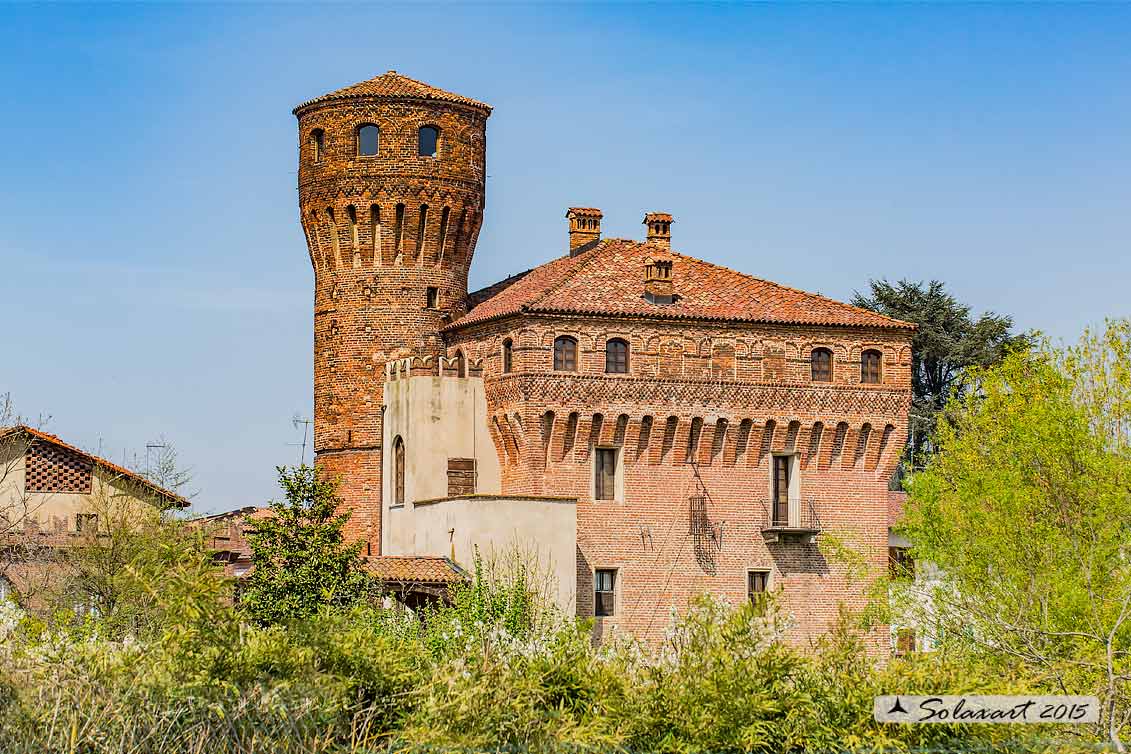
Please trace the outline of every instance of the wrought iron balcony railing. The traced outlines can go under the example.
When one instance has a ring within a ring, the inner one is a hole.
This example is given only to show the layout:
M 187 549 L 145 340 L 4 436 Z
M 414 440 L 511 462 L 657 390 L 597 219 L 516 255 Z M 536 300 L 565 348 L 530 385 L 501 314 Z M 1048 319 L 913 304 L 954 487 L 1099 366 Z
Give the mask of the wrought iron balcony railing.
M 790 500 L 787 504 L 772 504 L 764 500 L 760 501 L 763 514 L 761 532 L 766 542 L 771 543 L 799 540 L 809 544 L 813 543 L 822 530 L 822 526 L 815 501 L 811 498 L 806 500 Z

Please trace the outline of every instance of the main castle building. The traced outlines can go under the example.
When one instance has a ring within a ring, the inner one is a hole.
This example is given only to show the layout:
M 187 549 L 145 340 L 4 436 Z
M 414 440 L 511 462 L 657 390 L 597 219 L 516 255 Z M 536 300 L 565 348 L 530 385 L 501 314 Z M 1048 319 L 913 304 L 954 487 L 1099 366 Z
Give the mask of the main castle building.
M 353 536 L 363 539 L 374 562 L 405 584 L 436 580 L 437 563 L 468 565 L 474 551 L 515 547 L 534 553 L 553 572 L 560 604 L 581 616 L 594 616 L 598 636 L 623 630 L 653 640 L 693 595 L 708 591 L 735 602 L 775 590 L 799 637 L 822 632 L 842 605 L 861 606 L 865 587 L 819 544 L 828 535 L 850 546 L 878 570 L 887 563 L 888 486 L 906 437 L 913 325 L 731 270 L 673 251 L 671 214 L 647 213 L 644 241 L 601 238 L 601 211 L 579 206 L 567 210 L 568 242 L 559 258 L 473 293 L 466 284 L 484 212 L 487 105 L 390 72 L 298 106 L 300 212 L 315 276 L 315 445 L 318 465 L 340 478 Z

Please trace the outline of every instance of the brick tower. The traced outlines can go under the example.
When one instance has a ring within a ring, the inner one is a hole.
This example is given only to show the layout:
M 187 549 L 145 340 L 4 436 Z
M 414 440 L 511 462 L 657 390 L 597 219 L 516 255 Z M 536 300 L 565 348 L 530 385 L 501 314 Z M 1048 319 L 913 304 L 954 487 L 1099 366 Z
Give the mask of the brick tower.
M 366 539 L 369 553 L 378 555 L 381 523 L 382 419 L 384 364 L 388 359 L 442 354 L 439 329 L 466 312 L 468 272 L 481 224 L 485 197 L 485 132 L 490 106 L 391 72 L 308 101 L 294 110 L 299 126 L 299 198 L 302 223 L 315 276 L 314 316 L 314 440 L 317 465 L 342 479 L 341 496 L 351 512 L 350 537 Z

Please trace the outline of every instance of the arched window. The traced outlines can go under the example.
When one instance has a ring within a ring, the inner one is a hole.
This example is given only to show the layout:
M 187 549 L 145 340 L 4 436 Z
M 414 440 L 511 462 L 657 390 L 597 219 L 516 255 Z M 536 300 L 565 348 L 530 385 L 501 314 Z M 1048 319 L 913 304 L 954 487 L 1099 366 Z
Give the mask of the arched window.
M 457 375 L 459 377 L 466 377 L 466 361 L 462 350 L 457 350 L 455 355 Z
M 510 373 L 513 369 L 513 341 L 509 338 L 504 340 L 502 345 L 503 369 L 503 373 Z
M 439 129 L 433 126 L 424 126 L 419 129 L 418 136 L 418 155 L 428 157 L 437 157 L 438 153 L 438 147 Z
M 405 504 L 405 452 L 404 443 L 401 437 L 397 436 L 394 441 L 394 504 L 400 506 Z
M 554 342 L 553 370 L 558 371 L 577 371 L 577 340 L 569 336 L 559 336 Z
M 832 352 L 826 348 L 816 348 L 811 353 L 811 381 L 831 382 L 833 378 L 832 365 Z
M 627 374 L 629 365 L 629 349 L 628 344 L 624 339 L 615 338 L 608 341 L 606 345 L 606 362 L 605 369 L 606 373 L 617 374 Z
M 325 141 L 325 135 L 323 129 L 314 129 L 311 133 L 311 142 L 313 154 L 313 161 L 317 163 L 322 161 L 324 155 Z
M 360 126 L 357 130 L 357 154 L 364 156 L 373 156 L 378 154 L 379 146 L 379 130 L 376 125 L 368 124 Z
M 881 382 L 881 365 L 882 357 L 880 352 L 876 350 L 867 350 L 862 353 L 861 360 L 861 383 L 878 384 Z

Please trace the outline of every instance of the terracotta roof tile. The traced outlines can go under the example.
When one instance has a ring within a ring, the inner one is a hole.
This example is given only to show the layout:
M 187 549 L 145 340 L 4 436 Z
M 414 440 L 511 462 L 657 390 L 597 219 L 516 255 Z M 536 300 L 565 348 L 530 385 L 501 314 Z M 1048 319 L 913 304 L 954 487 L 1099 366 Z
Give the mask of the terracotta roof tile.
M 725 320 L 752 322 L 915 329 L 914 325 L 814 294 L 778 284 L 674 252 L 660 245 L 621 239 L 606 239 L 575 257 L 562 257 L 470 295 L 471 309 L 465 316 L 444 328 L 450 330 L 521 312 L 640 316 L 663 318 Z M 673 260 L 674 303 L 661 305 L 652 303 L 643 296 L 643 270 L 645 258 L 659 256 Z
M 367 558 L 365 566 L 369 573 L 384 582 L 445 584 L 459 582 L 466 578 L 465 572 L 449 558 L 434 556 L 378 556 Z
M 49 443 L 81 456 L 93 464 L 118 476 L 127 478 L 146 487 L 171 503 L 175 507 L 184 508 L 190 505 L 189 501 L 181 496 L 156 484 L 139 474 L 67 443 L 56 436 L 24 425 L 18 425 L 4 429 L 0 429 L 0 438 L 16 433 L 21 432 L 36 440 Z
M 435 87 L 392 71 L 374 78 L 345 87 L 304 102 L 293 110 L 296 115 L 302 110 L 312 105 L 332 100 L 366 98 L 431 100 L 449 102 L 480 108 L 490 113 L 492 108 L 487 104 L 450 92 Z

